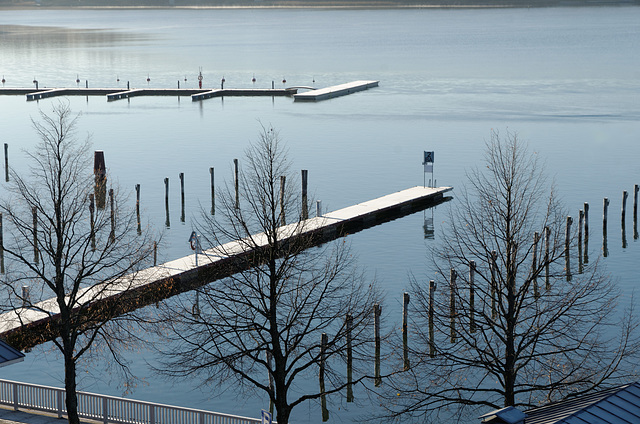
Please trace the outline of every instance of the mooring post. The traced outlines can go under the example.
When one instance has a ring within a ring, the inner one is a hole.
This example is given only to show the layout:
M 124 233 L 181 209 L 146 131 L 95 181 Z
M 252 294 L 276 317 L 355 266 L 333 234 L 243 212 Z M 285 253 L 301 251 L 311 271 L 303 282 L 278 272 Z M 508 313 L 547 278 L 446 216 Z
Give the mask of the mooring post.
M 114 198 L 114 190 L 109 188 L 110 215 L 110 221 L 111 225 L 110 238 L 111 243 L 115 242 L 115 219 Z
M 428 314 L 429 336 L 429 354 L 431 358 L 435 357 L 436 352 L 435 345 L 434 322 L 434 306 L 436 285 L 434 280 L 430 280 L 429 287 L 429 299 Z
M 138 235 L 141 235 L 141 226 L 140 205 L 140 184 L 136 184 L 135 186 L 136 194 L 136 209 L 137 227 L 137 231 Z
M 180 89 L 180 80 L 177 80 L 177 88 Z
M 156 266 L 157 264 L 157 243 L 158 242 L 154 241 L 153 248 L 153 265 Z
M 308 215 L 307 194 L 308 172 L 308 170 L 303 170 L 301 171 L 302 177 L 302 219 L 308 219 Z
M 403 303 L 402 324 L 403 346 L 403 354 L 404 370 L 406 371 L 410 368 L 410 364 L 408 352 L 408 309 L 410 298 L 409 293 L 405 292 L 403 294 Z
M 322 333 L 321 340 L 320 363 L 320 367 L 319 378 L 321 398 L 322 420 L 324 422 L 328 421 L 329 417 L 329 412 L 327 408 L 325 389 L 325 383 L 324 379 L 325 375 L 325 369 L 326 351 L 328 343 L 328 337 L 326 333 Z
M 37 223 L 37 209 L 36 207 L 32 207 L 33 229 L 33 244 L 34 262 L 36 265 L 39 264 L 38 238 L 37 235 L 38 228 Z
M 475 318 L 475 277 L 476 265 L 474 260 L 469 261 L 469 315 L 469 329 L 470 333 L 475 333 L 476 329 Z
M 532 263 L 532 281 L 533 287 L 534 297 L 536 300 L 540 297 L 537 279 L 538 271 L 537 255 L 539 238 L 539 232 L 534 232 L 533 258 Z
M 210 167 L 209 169 L 210 173 L 211 196 L 211 215 L 215 215 L 215 195 L 214 174 L 214 167 Z
M 130 83 L 131 82 L 127 81 L 127 90 L 130 90 Z
M 282 175 L 284 176 L 280 176 L 280 225 L 282 226 L 286 225 L 285 202 L 285 194 L 286 176 Z
M 316 217 L 321 217 L 322 215 L 322 211 L 321 200 L 317 200 L 316 203 Z
M 181 222 L 185 222 L 185 204 L 184 183 L 184 173 L 180 172 L 179 175 L 180 182 L 181 188 Z
M 374 317 L 374 324 L 375 346 L 375 374 L 374 383 L 375 387 L 379 387 L 381 384 L 381 372 L 380 361 L 381 349 L 380 326 L 380 321 L 381 307 L 377 303 L 373 305 Z
M 352 336 L 353 318 L 351 314 L 346 314 L 346 327 L 347 361 L 347 402 L 353 402 L 354 400 L 353 390 L 352 383 L 353 376 L 352 371 L 353 355 L 352 348 Z
M 545 290 L 550 290 L 550 227 L 546 226 L 544 229 L 545 245 L 545 259 L 544 257 L 545 265 Z
M 456 280 L 457 274 L 454 269 L 450 269 L 450 342 L 455 344 L 456 338 L 456 330 L 455 326 L 456 312 L 456 302 L 455 298 L 456 294 Z
M 603 231 L 606 231 L 608 214 L 609 199 L 605 197 L 603 200 Z
M 497 269 L 496 270 L 497 264 L 497 253 L 494 249 L 491 253 L 490 264 L 490 269 L 491 279 L 490 283 L 491 287 L 490 286 L 491 294 L 491 308 L 492 318 L 494 321 L 497 317 L 496 301 L 497 289 L 496 273 Z
M 94 151 L 94 175 L 95 189 L 94 187 L 96 207 L 101 210 L 105 208 L 107 191 L 106 190 L 106 183 L 107 181 L 105 160 L 103 151 Z
M 573 220 L 571 216 L 567 216 L 566 223 L 565 246 L 565 258 L 566 280 L 571 282 L 572 277 L 570 263 L 570 249 L 571 227 Z
M 4 258 L 4 254 L 3 235 L 3 230 L 2 213 L 0 213 L 0 273 L 5 274 Z
M 640 187 L 637 183 L 634 186 L 634 200 L 633 221 L 633 236 L 634 240 L 637 240 L 639 236 L 638 234 L 637 221 L 637 217 L 638 193 L 639 189 L 640 191 Z
M 168 229 L 170 227 L 170 223 L 169 204 L 169 178 L 165 176 L 164 180 L 165 188 L 165 206 L 166 218 L 165 225 Z
M 235 208 L 239 210 L 239 170 L 238 159 L 233 159 L 234 165 L 234 175 L 235 197 Z
M 626 190 L 623 191 L 622 199 L 621 214 L 621 219 L 623 223 L 625 221 L 626 211 L 626 204 L 628 196 L 628 194 Z
M 8 155 L 8 143 L 4 143 L 4 149 L 5 169 L 5 178 L 6 182 L 9 182 L 9 174 Z
M 25 308 L 29 306 L 30 302 L 30 289 L 28 285 L 23 285 L 22 288 L 22 307 Z
M 92 251 L 95 251 L 96 246 L 95 231 L 95 220 L 94 216 L 95 208 L 94 198 L 94 194 L 89 194 L 89 200 L 90 222 L 90 229 L 91 247 Z
M 584 211 L 581 209 L 579 212 L 578 236 L 578 264 L 579 266 L 578 273 L 582 275 L 583 269 L 583 255 L 582 257 L 583 249 L 582 241 L 583 233 Z

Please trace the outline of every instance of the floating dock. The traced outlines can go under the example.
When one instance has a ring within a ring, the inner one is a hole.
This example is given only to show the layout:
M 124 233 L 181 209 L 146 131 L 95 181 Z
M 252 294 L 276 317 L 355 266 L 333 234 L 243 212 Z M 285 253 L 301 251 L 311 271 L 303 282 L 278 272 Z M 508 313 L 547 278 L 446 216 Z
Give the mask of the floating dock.
M 126 313 L 226 277 L 256 265 L 253 253 L 268 245 L 266 234 L 256 234 L 245 240 L 237 240 L 205 251 L 198 255 L 198 267 L 194 254 L 149 268 L 110 283 L 102 283 L 81 290 L 78 294 L 79 302 L 91 300 L 87 309 L 117 306 L 120 313 Z M 299 239 L 310 240 L 309 247 L 313 246 L 420 211 L 448 200 L 444 195 L 452 187 L 428 188 L 422 186 L 408 189 L 309 219 L 283 226 L 279 228 L 281 242 L 295 242 Z M 55 297 L 38 303 L 36 308 L 21 308 L 0 315 L 0 337 L 17 349 L 23 350 L 57 337 L 51 330 L 50 321 L 59 319 L 58 306 Z
M 379 81 L 354 81 L 352 82 L 310 91 L 294 95 L 294 101 L 318 101 L 325 100 L 354 93 L 360 91 L 366 90 L 373 87 L 377 87 L 379 85 Z

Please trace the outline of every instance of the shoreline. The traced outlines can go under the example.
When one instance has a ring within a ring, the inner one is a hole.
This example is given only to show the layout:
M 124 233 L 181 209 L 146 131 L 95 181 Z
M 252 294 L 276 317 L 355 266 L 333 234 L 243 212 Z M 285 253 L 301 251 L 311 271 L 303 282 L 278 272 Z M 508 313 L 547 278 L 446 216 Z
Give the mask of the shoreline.
M 55 0 L 44 0 L 45 5 L 37 1 L 28 1 L 17 3 L 0 4 L 0 10 L 135 10 L 155 10 L 182 9 L 186 10 L 209 9 L 369 9 L 475 9 L 508 8 L 538 8 L 561 7 L 587 7 L 640 6 L 640 0 L 597 0 L 593 1 L 581 0 L 564 0 L 528 1 L 524 0 L 500 1 L 469 1 L 465 2 L 453 1 L 449 3 L 445 1 L 433 2 L 415 1 L 381 1 L 377 2 L 365 1 L 321 1 L 315 0 L 308 2 L 296 0 L 288 1 L 251 0 L 247 1 L 237 0 L 216 2 L 212 1 L 208 4 L 135 4 L 131 5 L 121 4 L 101 5 L 99 0 L 94 4 L 86 4 L 76 5 L 64 4 L 64 0 L 59 3 Z

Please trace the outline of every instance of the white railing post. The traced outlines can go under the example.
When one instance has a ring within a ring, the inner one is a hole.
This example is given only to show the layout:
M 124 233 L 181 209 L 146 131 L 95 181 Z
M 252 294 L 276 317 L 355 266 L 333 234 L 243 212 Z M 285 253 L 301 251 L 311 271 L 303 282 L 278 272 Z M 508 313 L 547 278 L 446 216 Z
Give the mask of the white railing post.
M 105 396 L 102 400 L 103 423 L 106 424 L 108 423 L 108 400 Z
M 62 390 L 58 390 L 56 391 L 57 403 L 57 415 L 59 419 L 62 418 L 63 414 L 63 394 Z
M 18 410 L 19 403 L 18 394 L 18 383 L 12 383 L 13 389 L 13 396 L 14 410 Z

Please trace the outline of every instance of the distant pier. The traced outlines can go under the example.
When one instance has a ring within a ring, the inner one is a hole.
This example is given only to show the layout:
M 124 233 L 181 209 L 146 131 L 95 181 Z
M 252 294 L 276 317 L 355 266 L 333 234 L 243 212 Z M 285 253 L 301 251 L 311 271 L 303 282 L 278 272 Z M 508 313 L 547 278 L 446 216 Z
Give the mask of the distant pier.
M 100 293 L 100 298 L 89 304 L 88 309 L 117 305 L 120 313 L 126 313 L 234 274 L 257 264 L 260 255 L 253 255 L 253 250 L 246 250 L 247 243 L 240 239 L 205 251 L 198 255 L 198 267 L 194 254 L 149 268 L 105 286 L 106 282 L 85 288 L 78 296 L 93 299 Z M 302 224 L 295 223 L 279 227 L 281 241 L 294 242 L 301 237 L 312 240 L 313 246 L 390 221 L 436 205 L 448 200 L 443 194 L 453 189 L 449 187 L 431 188 L 421 186 L 404 190 L 362 203 L 305 220 Z M 52 297 L 37 304 L 39 309 L 21 308 L 0 315 L 0 337 L 17 349 L 23 350 L 52 339 L 57 336 L 51 329 L 51 322 L 59 320 L 59 312 L 56 300 Z M 257 244 L 256 250 L 268 246 L 266 234 L 251 235 L 252 244 Z
M 114 88 L 0 88 L 0 95 L 25 95 L 27 101 L 36 101 L 53 97 L 68 96 L 101 96 L 106 97 L 107 101 L 113 101 L 135 97 L 152 96 L 190 96 L 193 101 L 202 101 L 210 98 L 240 96 L 280 96 L 293 97 L 295 101 L 319 101 L 350 94 L 378 86 L 379 81 L 353 81 L 353 82 L 317 89 L 310 87 L 300 87 L 261 89 L 251 88 L 229 89 L 188 89 L 134 88 L 130 89 Z M 310 89 L 303 93 L 298 93 L 298 89 Z

